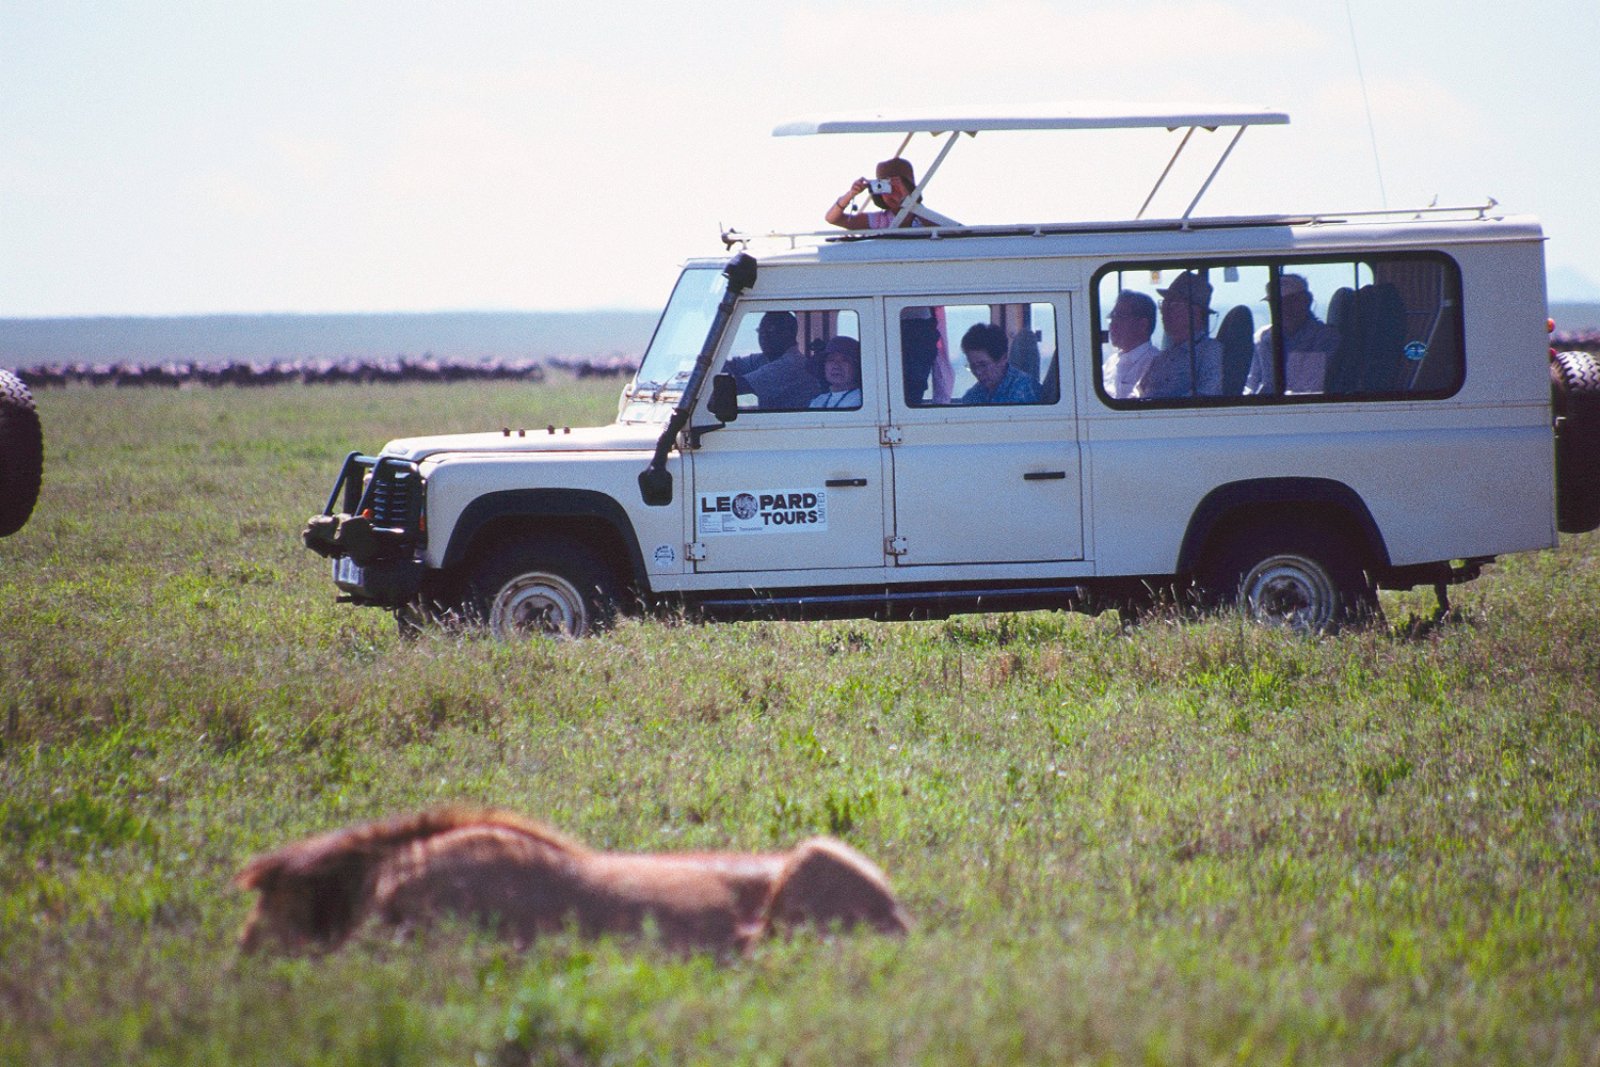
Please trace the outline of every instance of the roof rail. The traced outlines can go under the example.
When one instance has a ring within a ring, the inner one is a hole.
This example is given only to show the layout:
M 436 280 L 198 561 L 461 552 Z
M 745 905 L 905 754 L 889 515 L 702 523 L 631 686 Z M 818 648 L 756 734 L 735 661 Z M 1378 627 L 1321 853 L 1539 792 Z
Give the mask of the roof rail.
M 748 233 L 730 229 L 720 235 L 726 247 L 744 247 L 761 242 L 786 243 L 790 248 L 827 243 L 885 240 L 929 240 L 1008 236 L 1025 236 L 1206 230 L 1268 226 L 1302 226 L 1339 224 L 1358 221 L 1420 222 L 1438 219 L 1459 221 L 1486 220 L 1498 203 L 1492 196 L 1481 204 L 1453 206 L 1291 214 L 1158 219 L 1108 220 L 925 227 L 863 231 L 817 230 L 811 231 Z

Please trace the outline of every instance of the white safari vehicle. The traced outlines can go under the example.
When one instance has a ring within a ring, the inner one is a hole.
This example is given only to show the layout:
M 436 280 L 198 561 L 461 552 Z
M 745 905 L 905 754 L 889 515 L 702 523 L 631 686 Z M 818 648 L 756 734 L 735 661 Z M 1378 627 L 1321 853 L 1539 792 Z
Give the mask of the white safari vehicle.
M 1558 532 L 1600 525 L 1592 425 L 1598 374 L 1549 357 L 1541 229 L 1535 220 L 1476 208 L 1260 217 L 1198 217 L 1193 209 L 1247 126 L 1288 122 L 1279 111 L 1239 109 L 1055 110 L 858 117 L 786 124 L 776 134 L 855 132 L 942 138 L 939 155 L 886 228 L 724 238 L 738 255 L 687 262 L 614 423 L 592 428 L 547 427 L 390 441 L 377 455 L 351 454 L 305 543 L 333 561 L 334 581 L 350 602 L 394 609 L 405 626 L 430 616 L 477 620 L 496 630 L 584 635 L 618 611 L 682 605 L 708 615 L 922 617 L 1017 608 L 1130 609 L 1173 589 L 1305 629 L 1326 629 L 1373 607 L 1377 588 L 1445 587 L 1474 578 L 1496 555 L 1552 547 Z M 1114 222 L 902 225 L 961 133 L 1118 128 L 1237 131 L 1181 217 Z

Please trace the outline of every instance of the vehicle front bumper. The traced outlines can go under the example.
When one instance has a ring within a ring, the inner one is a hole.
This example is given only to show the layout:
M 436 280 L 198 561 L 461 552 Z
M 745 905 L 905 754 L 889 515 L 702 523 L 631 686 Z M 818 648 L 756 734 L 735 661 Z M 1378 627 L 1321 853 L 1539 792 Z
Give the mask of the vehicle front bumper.
M 420 592 L 425 566 L 418 560 L 388 561 L 360 564 L 345 556 L 332 559 L 332 577 L 337 587 L 351 603 L 388 607 L 399 607 L 413 599 Z
M 393 457 L 374 457 L 350 453 L 322 513 L 311 517 L 301 535 L 306 548 L 332 561 L 332 576 L 345 602 L 398 608 L 419 594 L 425 568 L 419 557 L 426 540 L 420 475 L 414 462 Z M 343 509 L 335 512 L 342 499 Z

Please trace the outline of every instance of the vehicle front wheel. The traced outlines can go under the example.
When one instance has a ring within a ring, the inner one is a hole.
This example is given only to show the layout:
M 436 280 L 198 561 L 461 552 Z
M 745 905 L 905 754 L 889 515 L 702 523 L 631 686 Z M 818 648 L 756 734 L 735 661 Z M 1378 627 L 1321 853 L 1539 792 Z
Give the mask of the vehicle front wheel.
M 618 585 L 612 572 L 584 546 L 569 538 L 543 537 L 522 541 L 507 542 L 488 552 L 475 570 L 471 584 L 471 597 L 474 613 L 496 637 L 521 637 L 539 634 L 556 637 L 581 638 L 606 628 L 615 618 L 618 604 Z
M 1299 530 L 1286 526 L 1276 526 L 1244 532 L 1217 555 L 1201 576 L 1201 585 L 1212 601 L 1236 605 L 1250 620 L 1303 633 L 1330 633 L 1349 623 L 1369 617 L 1377 611 L 1376 593 L 1356 554 L 1342 538 L 1317 530 Z

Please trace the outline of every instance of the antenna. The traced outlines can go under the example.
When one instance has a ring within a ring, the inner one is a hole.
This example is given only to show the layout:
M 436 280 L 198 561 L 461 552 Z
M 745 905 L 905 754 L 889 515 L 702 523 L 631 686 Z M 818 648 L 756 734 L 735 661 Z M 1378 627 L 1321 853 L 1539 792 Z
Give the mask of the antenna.
M 1383 208 L 1387 209 L 1387 198 L 1379 154 L 1369 97 L 1360 58 L 1351 4 L 1351 0 L 1345 0 L 1346 13 L 1362 96 L 1369 129 L 1369 133 Z

